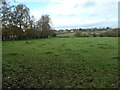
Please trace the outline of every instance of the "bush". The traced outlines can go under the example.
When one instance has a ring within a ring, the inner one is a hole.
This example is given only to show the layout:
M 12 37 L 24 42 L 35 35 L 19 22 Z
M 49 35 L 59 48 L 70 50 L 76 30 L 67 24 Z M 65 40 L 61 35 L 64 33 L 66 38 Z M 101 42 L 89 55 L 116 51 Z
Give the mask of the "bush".
M 118 35 L 118 31 L 112 30 L 113 31 L 108 31 L 100 33 L 100 35 L 98 36 L 103 37 L 117 37 Z
M 94 32 L 93 35 L 93 37 L 96 37 L 97 36 Z
M 56 37 L 57 36 L 55 32 L 52 36 L 52 37 Z
M 70 36 L 58 36 L 56 37 L 63 38 L 70 38 Z
M 56 33 L 52 30 L 49 30 L 49 36 L 54 37 L 56 37 Z
M 83 34 L 80 36 L 85 37 L 89 37 L 89 35 L 87 34 Z
M 28 38 L 35 38 L 36 37 L 36 33 L 38 33 L 33 29 L 27 29 L 25 32 L 25 37 Z
M 24 34 L 23 30 L 16 26 L 12 25 L 9 25 L 2 27 L 2 39 L 5 40 L 9 40 L 22 39 L 23 38 L 23 34 Z
M 75 32 L 74 36 L 79 37 L 83 36 L 81 35 L 83 34 L 79 31 L 75 31 Z

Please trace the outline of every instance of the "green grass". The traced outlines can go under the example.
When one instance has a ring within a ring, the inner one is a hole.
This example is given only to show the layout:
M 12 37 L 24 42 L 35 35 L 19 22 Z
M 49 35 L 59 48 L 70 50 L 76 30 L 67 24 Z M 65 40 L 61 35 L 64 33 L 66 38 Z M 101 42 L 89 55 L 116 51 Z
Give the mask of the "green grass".
M 103 38 L 97 37 L 95 38 L 56 38 L 42 39 L 34 40 L 12 41 L 4 41 L 2 45 L 3 45 L 3 88 L 24 88 L 24 87 L 28 88 L 32 87 L 33 88 L 92 88 L 90 87 L 97 88 L 107 88 L 118 87 L 117 83 L 118 83 L 118 52 L 118 43 L 117 38 Z

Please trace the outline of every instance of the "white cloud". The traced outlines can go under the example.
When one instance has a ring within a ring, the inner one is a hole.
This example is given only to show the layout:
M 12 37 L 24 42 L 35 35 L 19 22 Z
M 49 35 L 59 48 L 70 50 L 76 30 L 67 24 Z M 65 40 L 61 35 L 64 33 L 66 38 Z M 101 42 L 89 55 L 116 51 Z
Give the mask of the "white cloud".
M 31 11 L 31 14 L 35 16 L 37 20 L 38 19 L 39 19 L 41 15 L 45 14 L 49 14 L 52 20 L 53 24 L 54 27 L 58 27 L 62 26 L 61 27 L 77 25 L 81 26 L 86 24 L 86 25 L 90 24 L 94 24 L 97 26 L 96 24 L 99 23 L 103 22 L 107 23 L 107 22 L 115 24 L 116 27 L 117 23 L 117 14 L 118 14 L 117 10 L 118 0 L 90 0 L 92 1 L 88 0 L 49 0 L 51 1 L 46 0 L 49 2 L 48 6 L 34 10 L 35 11 Z M 91 4 L 90 7 L 84 6 L 88 4 Z M 109 23 L 108 26 L 110 26 Z M 92 5 L 93 4 L 95 5 Z

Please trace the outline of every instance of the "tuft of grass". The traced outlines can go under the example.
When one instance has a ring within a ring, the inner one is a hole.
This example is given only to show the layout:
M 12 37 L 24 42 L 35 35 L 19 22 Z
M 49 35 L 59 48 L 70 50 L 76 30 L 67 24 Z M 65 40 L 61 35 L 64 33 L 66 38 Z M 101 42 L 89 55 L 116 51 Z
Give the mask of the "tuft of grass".
M 58 53 L 54 53 L 55 56 L 59 56 L 59 54 Z
M 64 50 L 71 51 L 71 50 L 72 49 L 68 48 Z
M 103 49 L 107 49 L 109 48 L 102 46 L 97 47 Z
M 117 57 L 113 57 L 112 59 L 120 60 L 120 57 L 118 55 Z
M 61 47 L 65 47 L 65 44 L 62 44 Z
M 14 55 L 12 56 L 19 54 L 16 52 L 10 52 L 9 55 Z
M 102 46 L 107 46 L 109 44 L 96 44 Z
M 47 44 L 44 44 L 46 43 L 42 44 L 43 46 Z
M 26 44 L 31 44 L 31 41 L 25 41 Z
M 46 51 L 45 54 L 49 54 L 53 52 L 50 51 Z
M 86 50 L 83 49 L 80 51 L 85 52 L 89 52 L 89 51 L 85 49 Z
M 96 45 L 89 45 L 90 47 L 94 47 Z

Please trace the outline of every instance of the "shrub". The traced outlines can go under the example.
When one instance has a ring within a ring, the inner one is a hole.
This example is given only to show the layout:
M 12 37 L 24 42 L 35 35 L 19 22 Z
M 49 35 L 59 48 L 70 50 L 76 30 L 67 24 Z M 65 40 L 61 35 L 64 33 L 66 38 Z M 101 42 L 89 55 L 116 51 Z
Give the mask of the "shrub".
M 56 37 L 57 36 L 55 32 L 52 37 Z
M 27 29 L 25 32 L 25 37 L 28 38 L 35 38 L 36 37 L 36 33 L 35 30 L 31 29 Z
M 52 30 L 49 30 L 49 36 L 54 37 L 56 37 L 56 33 Z
M 75 31 L 75 32 L 74 36 L 79 37 L 83 36 L 81 35 L 83 34 L 79 31 Z
M 2 34 L 3 40 L 9 40 L 22 39 L 23 37 L 23 30 L 16 26 L 12 25 L 9 25 L 2 27 Z
M 97 36 L 94 32 L 93 35 L 93 37 L 96 37 Z
M 98 36 L 103 37 L 117 37 L 118 35 L 118 31 L 112 30 L 113 31 L 108 31 L 100 33 L 100 35 Z
M 82 34 L 82 37 L 89 37 L 89 35 L 87 34 Z

